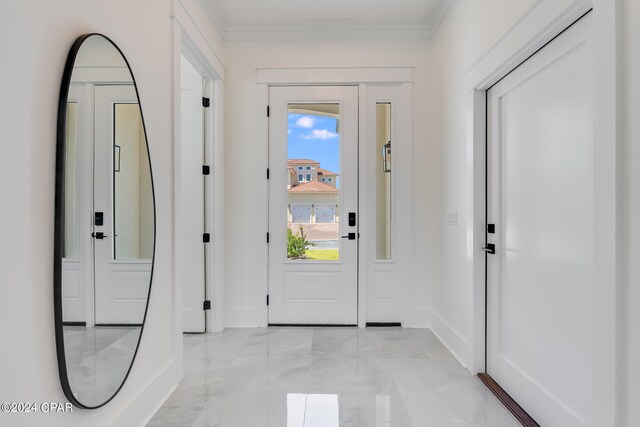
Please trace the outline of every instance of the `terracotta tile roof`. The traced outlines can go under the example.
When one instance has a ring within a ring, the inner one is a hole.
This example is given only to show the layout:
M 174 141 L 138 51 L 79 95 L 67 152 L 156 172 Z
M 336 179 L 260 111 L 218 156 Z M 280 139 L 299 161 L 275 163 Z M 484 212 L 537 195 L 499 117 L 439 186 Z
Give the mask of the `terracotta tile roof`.
M 310 181 L 290 188 L 288 193 L 337 193 L 340 191 L 336 188 L 321 182 L 315 181 Z
M 319 164 L 319 162 L 313 160 L 307 159 L 288 159 L 287 161 L 289 166 L 294 164 L 298 165 L 315 164 Z
M 317 170 L 318 175 L 326 175 L 337 176 L 339 175 L 335 173 L 325 169 L 318 167 Z

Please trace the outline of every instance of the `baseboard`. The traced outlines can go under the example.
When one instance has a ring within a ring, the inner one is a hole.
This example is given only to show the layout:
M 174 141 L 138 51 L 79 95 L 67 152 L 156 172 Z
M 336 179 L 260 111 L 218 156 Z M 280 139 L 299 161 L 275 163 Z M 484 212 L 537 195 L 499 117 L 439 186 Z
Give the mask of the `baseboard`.
M 246 328 L 267 327 L 267 316 L 261 310 L 253 308 L 226 308 L 225 328 Z
M 465 369 L 469 369 L 469 365 L 465 359 L 464 355 L 470 353 L 469 345 L 467 339 L 435 312 L 431 309 L 431 330 L 436 336 L 458 361 Z
M 147 385 L 124 411 L 116 418 L 112 425 L 125 427 L 136 426 L 144 426 L 149 422 L 178 386 L 179 379 L 179 370 L 176 366 L 177 362 L 175 360 L 170 363 L 153 379 L 147 383 Z

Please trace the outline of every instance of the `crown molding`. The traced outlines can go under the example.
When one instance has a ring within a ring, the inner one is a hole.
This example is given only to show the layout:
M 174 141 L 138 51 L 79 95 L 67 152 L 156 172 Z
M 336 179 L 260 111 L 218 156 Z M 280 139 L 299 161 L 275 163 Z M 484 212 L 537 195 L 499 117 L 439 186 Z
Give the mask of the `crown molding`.
M 433 36 L 449 8 L 453 0 L 435 0 L 423 18 L 387 20 L 371 20 L 367 21 L 350 19 L 336 20 L 232 20 L 223 3 L 215 0 L 204 0 L 203 4 L 214 24 L 225 40 L 232 41 L 245 41 L 266 40 L 273 41 L 296 40 L 338 40 L 345 39 L 362 40 L 369 39 L 373 40 L 396 39 L 428 39 Z

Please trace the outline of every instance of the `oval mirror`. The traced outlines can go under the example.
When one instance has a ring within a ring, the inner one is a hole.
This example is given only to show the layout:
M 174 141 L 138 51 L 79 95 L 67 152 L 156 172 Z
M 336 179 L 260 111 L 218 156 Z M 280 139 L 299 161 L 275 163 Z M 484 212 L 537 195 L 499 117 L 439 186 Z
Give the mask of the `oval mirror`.
M 78 38 L 72 47 L 65 67 L 59 101 L 57 132 L 54 271 L 55 326 L 59 372 L 64 393 L 71 403 L 84 408 L 97 408 L 111 400 L 124 384 L 135 358 L 144 325 L 150 292 L 155 248 L 155 209 L 152 173 L 144 123 L 135 81 L 127 61 L 118 47 L 108 38 L 99 34 L 87 34 Z

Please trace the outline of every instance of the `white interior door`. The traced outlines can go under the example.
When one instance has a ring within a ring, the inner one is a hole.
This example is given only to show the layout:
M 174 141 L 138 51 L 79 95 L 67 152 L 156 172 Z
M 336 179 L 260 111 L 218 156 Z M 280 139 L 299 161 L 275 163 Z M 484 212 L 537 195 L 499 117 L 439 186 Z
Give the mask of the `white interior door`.
M 546 427 L 573 427 L 590 425 L 589 416 L 592 403 L 593 343 L 592 325 L 596 315 L 593 302 L 594 210 L 594 169 L 593 148 L 594 90 L 591 15 L 587 15 L 496 85 L 488 93 L 488 224 L 495 224 L 495 234 L 489 230 L 488 242 L 495 245 L 495 254 L 488 254 L 487 289 L 487 371 L 537 422 Z
M 203 78 L 188 60 L 182 57 L 181 70 L 181 115 L 180 130 L 181 134 L 180 149 L 180 198 L 179 205 L 181 230 L 179 243 L 181 247 L 179 256 L 182 269 L 181 278 L 183 301 L 183 332 L 204 332 L 206 319 L 203 304 L 206 298 L 205 293 L 205 245 L 202 237 L 205 230 L 204 178 L 202 168 L 204 164 L 204 145 Z
M 357 324 L 357 224 L 349 225 L 349 212 L 356 216 L 358 203 L 358 158 L 358 87 L 270 87 L 269 166 L 270 170 L 269 193 L 269 324 Z M 335 207 L 336 224 L 316 223 L 314 214 L 305 210 L 303 216 L 299 206 L 306 205 L 313 209 L 317 203 L 332 203 Z M 318 181 L 318 167 L 337 174 L 336 187 Z M 300 251 L 290 250 L 299 245 L 302 233 L 310 243 Z M 294 179 L 290 185 L 290 177 L 302 174 L 303 180 Z M 352 238 L 340 238 L 350 234 Z
M 92 203 L 86 195 L 92 193 L 90 188 L 92 171 L 86 165 L 92 164 L 92 146 L 77 142 L 92 138 L 92 134 L 85 134 L 90 127 L 83 114 L 87 109 L 85 105 L 86 99 L 84 85 L 70 85 L 67 107 L 67 133 L 65 160 L 64 222 L 64 240 L 62 264 L 62 300 L 64 317 L 63 322 L 93 326 L 93 311 L 88 312 L 87 299 L 94 296 L 91 291 L 93 287 L 93 254 L 90 233 L 91 228 L 88 216 L 82 213 L 91 211 Z
M 103 212 L 103 225 L 94 225 L 95 293 L 95 324 L 142 324 L 149 290 L 153 251 L 153 207 L 150 175 L 145 136 L 134 85 L 95 86 L 94 157 L 94 212 Z

